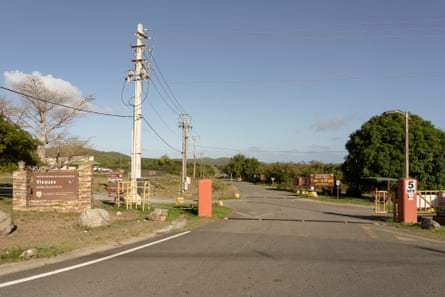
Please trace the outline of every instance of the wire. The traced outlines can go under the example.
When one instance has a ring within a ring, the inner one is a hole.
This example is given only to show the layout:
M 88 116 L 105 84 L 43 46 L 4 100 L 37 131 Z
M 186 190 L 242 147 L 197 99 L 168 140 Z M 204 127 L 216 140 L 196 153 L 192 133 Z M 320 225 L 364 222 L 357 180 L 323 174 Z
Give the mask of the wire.
M 324 77 L 285 79 L 250 79 L 228 80 L 203 80 L 175 81 L 176 84 L 290 84 L 313 83 L 335 81 L 352 81 L 375 80 L 382 80 L 386 81 L 395 80 L 407 80 L 427 78 L 441 78 L 445 77 L 445 73 L 425 73 L 427 74 L 397 75 L 364 76 Z
M 162 100 L 170 110 L 174 113 L 178 115 L 182 113 L 176 110 L 169 104 L 161 93 L 158 88 L 154 83 L 153 86 L 159 95 Z
M 157 132 L 143 116 L 142 117 L 142 118 L 147 125 L 158 137 L 161 141 L 173 150 L 180 153 L 182 152 L 171 145 Z
M 0 85 L 0 89 L 4 89 L 5 90 L 31 99 L 38 100 L 38 101 L 51 104 L 65 108 L 70 109 L 81 112 L 89 113 L 94 114 L 106 116 L 118 117 L 125 118 L 131 118 L 134 116 L 132 115 L 122 115 L 99 112 L 75 107 L 53 102 L 36 97 L 25 93 L 8 88 L 1 86 Z
M 121 90 L 121 101 L 123 105 L 129 107 L 131 106 L 130 102 L 130 98 L 126 104 L 126 102 L 124 102 L 124 92 L 127 81 L 128 80 L 124 80 L 123 83 Z M 129 97 L 131 98 L 133 97 Z
M 167 96 L 173 104 L 174 105 L 175 105 L 178 110 L 177 114 L 183 114 L 187 113 L 174 94 L 172 90 L 164 76 L 158 64 L 151 51 L 149 51 L 150 56 L 153 63 L 157 70 L 158 71 L 156 72 L 154 71 L 153 73 L 158 81 L 162 87 L 162 88 L 167 95 Z M 157 72 L 158 72 L 163 81 L 157 76 Z M 167 91 L 164 87 L 164 83 L 167 89 Z
M 198 145 L 198 149 L 199 148 L 204 151 L 223 151 L 237 153 L 248 153 L 246 154 L 255 153 L 270 153 L 288 155 L 309 155 L 319 153 L 333 153 L 337 154 L 340 153 L 344 153 L 344 150 L 337 149 L 330 150 L 308 151 L 301 151 L 293 149 L 285 150 L 278 150 L 256 149 L 246 149 L 219 147 L 208 146 Z
M 438 37 L 442 37 L 444 33 L 442 23 L 445 22 L 445 17 L 433 19 L 402 20 L 398 21 L 353 23 L 335 24 L 327 24 L 328 28 L 317 26 L 321 29 L 307 28 L 307 26 L 297 26 L 293 28 L 269 27 L 265 29 L 251 30 L 246 30 L 239 28 L 233 28 L 230 30 L 216 30 L 213 28 L 185 29 L 169 31 L 165 31 L 164 33 L 187 35 L 198 34 L 211 37 L 224 35 L 229 33 L 231 37 L 235 35 L 246 37 L 250 36 L 263 39 L 278 38 L 307 39 L 348 38 L 357 38 L 361 39 L 372 38 L 395 38 Z M 418 32 L 421 34 L 409 34 L 413 32 Z
M 154 112 L 165 126 L 168 130 L 169 130 L 174 134 L 176 134 L 169 126 L 165 120 L 163 118 L 155 106 L 152 102 L 151 100 L 148 100 L 149 105 L 150 103 L 151 110 L 155 111 Z M 156 88 L 156 87 L 154 84 L 153 86 Z

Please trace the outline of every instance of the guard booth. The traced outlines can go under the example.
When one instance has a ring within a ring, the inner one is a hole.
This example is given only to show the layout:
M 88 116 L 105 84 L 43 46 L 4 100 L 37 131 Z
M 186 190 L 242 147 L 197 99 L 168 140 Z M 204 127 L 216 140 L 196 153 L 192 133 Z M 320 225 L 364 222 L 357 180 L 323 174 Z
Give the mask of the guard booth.
M 417 223 L 417 180 L 410 178 L 401 178 L 398 182 L 398 221 L 405 223 Z

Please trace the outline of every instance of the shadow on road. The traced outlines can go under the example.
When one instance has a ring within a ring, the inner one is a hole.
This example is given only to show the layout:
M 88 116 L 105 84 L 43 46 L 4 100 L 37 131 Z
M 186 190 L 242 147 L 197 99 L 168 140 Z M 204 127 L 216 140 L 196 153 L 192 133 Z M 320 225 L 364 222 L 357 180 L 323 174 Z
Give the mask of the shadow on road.
M 383 222 L 392 217 L 392 215 L 391 214 L 383 215 L 363 215 L 347 214 L 335 212 L 322 212 L 325 214 L 332 215 L 341 216 L 349 218 L 353 218 L 365 220 L 377 221 L 381 221 Z
M 349 224 L 347 223 L 356 224 L 373 224 L 373 222 L 350 220 L 336 220 L 314 219 L 298 219 L 292 218 L 294 219 L 286 218 L 268 218 L 242 217 L 228 217 L 229 220 L 250 221 L 267 221 L 288 222 L 313 223 L 330 223 Z

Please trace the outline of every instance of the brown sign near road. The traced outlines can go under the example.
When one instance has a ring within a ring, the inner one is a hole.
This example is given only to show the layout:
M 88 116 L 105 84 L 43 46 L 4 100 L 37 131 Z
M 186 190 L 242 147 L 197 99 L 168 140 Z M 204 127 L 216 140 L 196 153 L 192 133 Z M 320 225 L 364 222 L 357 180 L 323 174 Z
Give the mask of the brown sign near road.
M 318 187 L 334 187 L 334 174 L 311 174 L 310 178 L 310 182 L 311 186 Z
M 78 172 L 74 170 L 63 170 L 65 171 L 43 172 L 35 172 L 33 175 L 33 199 L 40 200 L 78 200 Z

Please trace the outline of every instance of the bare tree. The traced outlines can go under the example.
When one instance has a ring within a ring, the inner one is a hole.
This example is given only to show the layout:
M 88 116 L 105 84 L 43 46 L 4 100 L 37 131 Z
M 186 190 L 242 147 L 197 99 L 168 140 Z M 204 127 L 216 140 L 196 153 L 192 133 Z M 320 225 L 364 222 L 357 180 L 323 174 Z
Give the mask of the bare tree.
M 38 155 L 42 162 L 45 162 L 46 156 L 46 152 L 45 148 L 47 144 L 53 144 L 64 139 L 64 128 L 68 127 L 79 114 L 81 110 L 87 109 L 91 98 L 75 98 L 64 93 L 50 89 L 46 87 L 39 75 L 33 74 L 26 75 L 26 80 L 19 83 L 15 83 L 13 86 L 16 91 L 20 92 L 22 100 L 21 105 L 16 107 L 15 113 L 10 113 L 14 120 L 14 122 L 24 129 L 29 130 L 41 143 L 37 150 Z
M 73 158 L 75 156 L 83 155 L 87 151 L 91 149 L 91 147 L 88 140 L 82 140 L 77 137 L 71 137 L 65 136 L 64 139 L 58 140 L 54 143 L 53 142 L 51 146 L 48 150 L 48 156 L 54 157 L 58 167 L 64 167 L 65 163 L 69 163 Z
M 15 106 L 13 105 L 12 101 L 3 96 L 0 96 L 0 115 L 2 115 L 4 119 L 11 123 L 17 124 L 17 119 L 21 119 L 21 108 L 20 110 Z

